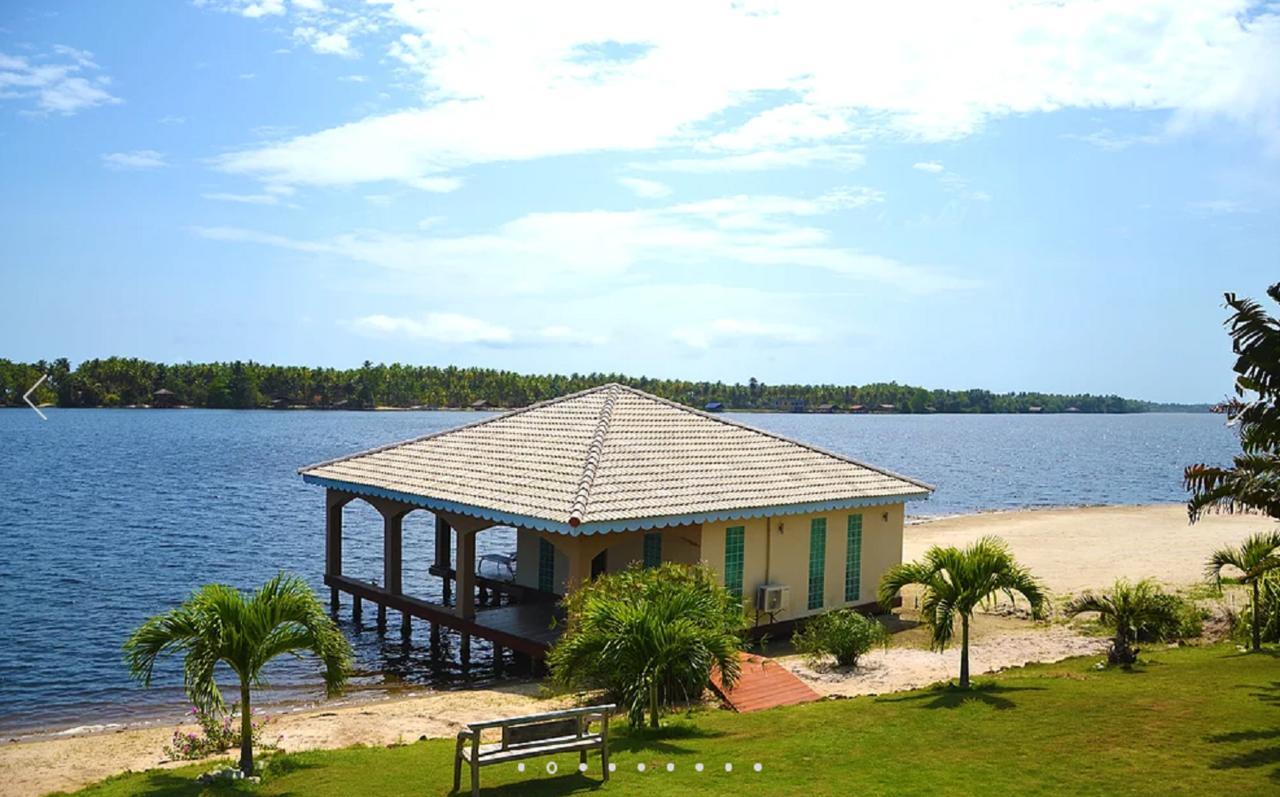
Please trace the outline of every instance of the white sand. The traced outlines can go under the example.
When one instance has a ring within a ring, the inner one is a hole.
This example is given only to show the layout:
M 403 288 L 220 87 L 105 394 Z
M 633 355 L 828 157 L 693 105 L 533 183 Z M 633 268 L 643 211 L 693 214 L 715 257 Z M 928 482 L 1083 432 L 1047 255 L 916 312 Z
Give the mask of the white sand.
M 1237 542 L 1251 532 L 1275 525 L 1260 518 L 1212 516 L 1190 527 L 1181 504 L 989 513 L 936 520 L 908 526 L 905 533 L 904 559 L 917 558 L 930 544 L 961 545 L 988 533 L 1007 539 L 1017 557 L 1058 593 L 1104 586 L 1118 577 L 1140 578 L 1151 576 L 1178 587 L 1199 581 L 1207 554 L 1222 544 Z M 503 716 L 555 709 L 568 701 L 536 699 L 537 685 L 519 684 L 503 688 L 441 693 L 302 711 L 279 716 L 267 727 L 268 738 L 280 737 L 283 749 L 334 748 L 357 744 L 384 745 L 421 737 L 451 737 L 463 723 L 491 716 Z M 35 795 L 58 789 L 71 790 L 119 772 L 165 766 L 161 752 L 173 729 L 152 727 L 56 737 L 0 745 L 0 781 L 8 795 Z M 908 646 L 870 654 L 855 673 L 813 672 L 797 657 L 783 657 L 785 663 L 825 694 L 883 693 L 926 685 L 958 675 L 958 652 L 938 654 Z M 1028 623 L 988 621 L 988 630 L 974 637 L 972 663 L 975 674 L 1025 663 L 1101 652 L 1106 642 L 1077 635 L 1065 628 L 1039 629 Z
M 1006 540 L 1016 557 L 1056 593 L 1075 593 L 1087 588 L 1104 587 L 1120 577 L 1135 579 L 1153 577 L 1168 585 L 1183 587 L 1203 580 L 1204 563 L 1215 548 L 1238 542 L 1253 532 L 1275 528 L 1277 522 L 1256 516 L 1211 515 L 1190 526 L 1183 504 L 1083 508 L 987 513 L 947 518 L 907 526 L 904 537 L 904 562 L 918 558 L 931 545 L 964 545 L 988 533 Z
M 924 649 L 895 647 L 887 650 L 875 650 L 863 657 L 856 668 L 811 667 L 799 656 L 785 656 L 779 660 L 821 694 L 848 696 L 889 693 L 917 688 L 959 677 L 959 651 L 955 646 L 941 653 Z M 1034 628 L 1028 622 L 1026 630 L 1004 632 L 971 644 L 970 661 L 972 675 L 977 675 L 1034 662 L 1052 662 L 1076 656 L 1099 654 L 1106 650 L 1106 640 L 1080 635 L 1065 627 Z

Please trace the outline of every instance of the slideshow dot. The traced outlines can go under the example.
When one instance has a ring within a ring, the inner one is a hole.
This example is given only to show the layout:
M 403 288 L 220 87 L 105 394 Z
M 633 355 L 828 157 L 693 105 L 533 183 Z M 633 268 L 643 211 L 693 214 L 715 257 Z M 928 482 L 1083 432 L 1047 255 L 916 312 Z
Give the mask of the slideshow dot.
M 608 769 L 611 773 L 616 771 L 617 767 L 616 763 L 611 762 L 608 766 Z
M 517 764 L 517 768 L 518 772 L 524 772 L 526 767 L 525 768 L 525 763 L 521 762 Z
M 669 772 L 673 772 L 675 768 L 675 766 L 673 762 L 668 762 L 666 765 L 666 770 Z
M 553 775 L 557 773 L 558 769 L 558 765 L 553 761 L 551 761 L 546 764 L 546 770 L 548 774 Z
M 724 768 L 725 772 L 732 772 L 733 768 L 733 764 L 728 762 L 724 764 Z
M 701 772 L 704 770 L 704 766 L 701 762 L 697 762 L 699 763 L 696 763 L 694 768 L 696 772 Z
M 637 764 L 637 771 L 642 772 L 644 772 L 646 768 L 646 765 L 642 762 Z
M 578 770 L 585 773 L 589 766 L 585 763 L 580 763 L 578 766 Z
M 757 772 L 761 772 L 763 767 L 761 763 L 760 762 L 756 762 L 753 766 L 754 771 Z

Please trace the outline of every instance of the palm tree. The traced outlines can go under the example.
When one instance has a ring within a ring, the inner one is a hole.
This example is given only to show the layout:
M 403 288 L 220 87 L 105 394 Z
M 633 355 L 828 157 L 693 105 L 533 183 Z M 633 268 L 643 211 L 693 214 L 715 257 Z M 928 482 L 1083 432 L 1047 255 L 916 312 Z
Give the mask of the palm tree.
M 1101 624 L 1112 629 L 1114 634 L 1108 657 L 1108 662 L 1129 667 L 1137 658 L 1138 650 L 1133 646 L 1143 630 L 1169 626 L 1177 622 L 1175 605 L 1160 589 L 1157 583 L 1149 578 L 1133 584 L 1125 580 L 1118 580 L 1107 593 L 1086 592 L 1069 602 L 1063 611 L 1070 617 L 1089 612 L 1098 612 Z
M 1280 567 L 1280 532 L 1266 532 L 1252 535 L 1237 547 L 1226 547 L 1214 552 L 1206 566 L 1206 575 L 1220 588 L 1223 568 L 1230 566 L 1244 574 L 1240 580 L 1252 587 L 1252 614 L 1251 621 L 1252 651 L 1258 651 L 1261 647 L 1261 629 L 1259 613 L 1259 583 L 1265 573 Z
M 742 611 L 740 599 L 727 592 L 706 568 L 667 563 L 657 568 L 634 568 L 601 577 L 577 589 L 566 598 L 567 629 L 547 658 L 556 680 L 569 687 L 606 688 L 626 704 L 631 725 L 642 725 L 647 712 L 650 727 L 658 728 L 661 706 L 679 700 L 697 700 L 707 687 L 712 670 L 717 668 L 726 687 L 732 688 L 740 674 Z
M 241 733 L 240 770 L 248 777 L 253 771 L 250 689 L 263 683 L 262 670 L 269 661 L 283 654 L 313 653 L 323 662 L 326 693 L 331 696 L 339 692 L 345 683 L 351 660 L 350 645 L 327 614 L 309 586 L 298 577 L 279 574 L 250 596 L 224 584 L 206 584 L 177 608 L 146 620 L 124 643 L 125 659 L 132 677 L 149 687 L 157 658 L 162 654 L 184 652 L 184 687 L 193 704 L 206 711 L 223 711 L 226 707 L 214 675 L 218 663 L 225 663 L 238 676 L 240 691 Z
M 879 601 L 887 609 L 902 589 L 909 585 L 920 585 L 924 590 L 921 613 L 926 626 L 931 630 L 934 649 L 944 650 L 951 641 L 957 616 L 961 624 L 960 688 L 969 687 L 969 638 L 971 617 L 976 608 L 997 593 L 1005 593 L 1012 601 L 1017 593 L 1027 600 L 1034 616 L 1040 617 L 1045 601 L 1045 594 L 1039 582 L 1013 558 L 1004 542 L 997 537 L 983 537 L 964 549 L 932 546 L 920 562 L 896 565 L 883 575 L 879 590 Z
M 1217 409 L 1227 413 L 1230 424 L 1238 425 L 1242 451 L 1229 469 L 1201 464 L 1189 466 L 1184 473 L 1185 487 L 1193 493 L 1187 507 L 1192 523 L 1206 510 L 1233 512 L 1257 512 L 1280 519 L 1280 321 L 1269 316 L 1256 301 L 1229 293 L 1225 297 L 1227 306 L 1234 311 L 1226 322 L 1237 359 L 1234 367 L 1236 397 Z M 1279 283 L 1268 288 L 1267 293 L 1273 301 L 1280 303 Z

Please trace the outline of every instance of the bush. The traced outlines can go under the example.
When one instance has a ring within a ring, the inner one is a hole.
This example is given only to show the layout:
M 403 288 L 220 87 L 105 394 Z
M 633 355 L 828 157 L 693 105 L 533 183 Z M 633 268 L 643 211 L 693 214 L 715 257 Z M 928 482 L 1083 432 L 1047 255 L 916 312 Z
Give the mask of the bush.
M 1143 642 L 1172 641 L 1200 638 L 1204 630 L 1204 622 L 1208 616 L 1208 612 L 1194 602 L 1172 593 L 1161 593 L 1156 600 L 1164 604 L 1158 619 L 1139 629 L 1138 640 Z
M 1280 571 L 1272 571 L 1262 575 L 1258 580 L 1260 641 L 1265 643 L 1280 642 Z M 1236 613 L 1232 634 L 1239 641 L 1248 642 L 1251 638 L 1252 599 Z
M 215 712 L 193 707 L 189 714 L 200 728 L 199 732 L 183 732 L 180 728 L 175 730 L 170 745 L 165 747 L 163 752 L 170 761 L 198 759 L 239 747 L 241 742 L 239 711 L 235 708 L 229 712 Z M 261 733 L 267 722 L 266 718 L 252 720 L 254 738 L 261 739 Z M 272 746 L 259 742 L 260 749 L 272 749 Z
M 1204 611 L 1175 594 L 1165 593 L 1154 579 L 1145 579 L 1136 583 L 1119 580 L 1108 590 L 1096 593 L 1089 591 L 1070 601 L 1064 609 L 1069 616 L 1097 612 L 1100 625 L 1111 630 L 1113 635 L 1108 662 L 1128 667 L 1136 661 L 1139 653 L 1134 643 L 1141 641 L 1167 641 L 1199 636 L 1203 629 Z
M 626 708 L 631 725 L 641 725 L 647 712 L 650 726 L 657 727 L 660 707 L 699 699 L 708 685 L 712 667 L 718 668 L 726 686 L 735 684 L 740 670 L 741 631 L 744 623 L 741 601 L 722 587 L 711 569 L 667 563 L 655 568 L 634 568 L 601 577 L 570 592 L 563 602 L 567 612 L 567 628 L 546 659 L 557 682 L 569 688 L 604 688 Z
M 816 665 L 828 656 L 833 656 L 838 666 L 847 667 L 856 666 L 859 658 L 877 644 L 886 645 L 889 637 L 886 628 L 878 622 L 852 609 L 845 608 L 827 612 L 808 621 L 792 638 L 793 645 L 798 652 L 805 655 L 811 665 Z

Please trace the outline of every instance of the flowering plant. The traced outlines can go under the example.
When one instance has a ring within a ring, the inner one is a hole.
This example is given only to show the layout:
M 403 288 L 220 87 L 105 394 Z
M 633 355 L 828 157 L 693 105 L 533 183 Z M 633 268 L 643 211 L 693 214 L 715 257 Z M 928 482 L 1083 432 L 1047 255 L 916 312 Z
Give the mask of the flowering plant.
M 193 760 L 239 747 L 241 741 L 239 709 L 234 707 L 228 712 L 207 711 L 193 706 L 188 713 L 199 728 L 198 732 L 184 731 L 182 727 L 175 729 L 170 745 L 164 747 L 164 753 L 169 760 Z M 256 718 L 256 712 L 251 711 L 254 738 L 263 739 L 261 732 L 268 722 L 267 718 Z

